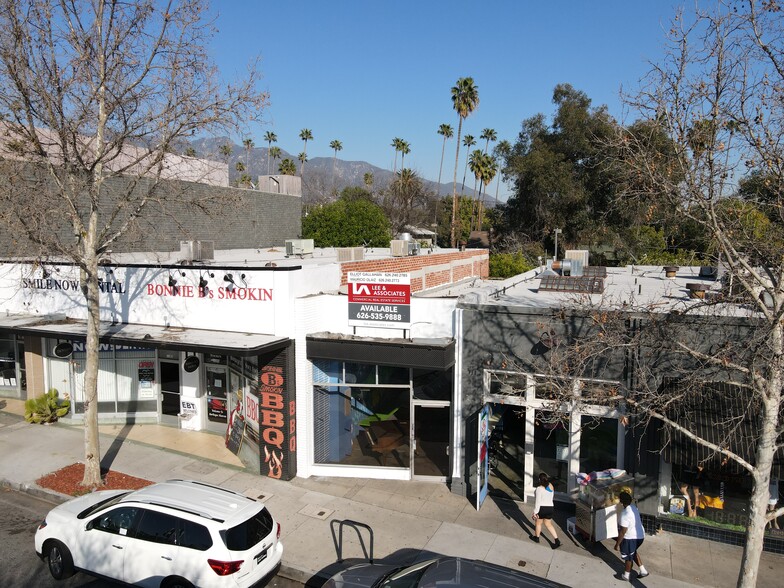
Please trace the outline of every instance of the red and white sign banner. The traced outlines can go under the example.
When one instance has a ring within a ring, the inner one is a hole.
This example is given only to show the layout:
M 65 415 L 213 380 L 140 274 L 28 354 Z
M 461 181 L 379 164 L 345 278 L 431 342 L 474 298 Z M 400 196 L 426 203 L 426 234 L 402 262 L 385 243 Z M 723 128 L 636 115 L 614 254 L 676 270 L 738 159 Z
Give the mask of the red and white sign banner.
M 388 328 L 410 328 L 410 273 L 354 272 L 348 272 L 349 314 L 349 326 L 366 326 Z

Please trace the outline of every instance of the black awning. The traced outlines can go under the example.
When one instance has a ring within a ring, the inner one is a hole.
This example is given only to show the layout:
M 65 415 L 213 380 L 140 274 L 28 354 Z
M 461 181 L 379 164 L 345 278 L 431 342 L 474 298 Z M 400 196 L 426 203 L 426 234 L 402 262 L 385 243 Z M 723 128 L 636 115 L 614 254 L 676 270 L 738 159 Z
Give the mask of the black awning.
M 673 420 L 702 439 L 733 452 L 754 465 L 759 427 L 760 403 L 749 388 L 735 384 L 723 383 L 704 383 L 699 385 L 680 383 L 668 384 L 668 394 L 682 392 L 682 399 L 671 408 L 668 415 Z M 722 454 L 700 443 L 666 423 L 662 429 L 662 454 L 667 462 L 692 467 L 702 465 L 710 469 L 721 469 L 738 473 L 747 471 L 732 460 L 724 463 Z M 776 454 L 773 473 L 780 478 L 784 472 L 784 448 Z

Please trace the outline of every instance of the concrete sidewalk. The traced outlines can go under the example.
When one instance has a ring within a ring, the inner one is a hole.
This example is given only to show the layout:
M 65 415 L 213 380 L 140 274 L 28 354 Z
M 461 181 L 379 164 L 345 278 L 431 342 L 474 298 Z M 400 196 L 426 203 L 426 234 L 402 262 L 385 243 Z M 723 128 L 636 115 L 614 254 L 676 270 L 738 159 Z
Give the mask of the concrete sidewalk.
M 611 540 L 588 547 L 563 531 L 563 519 L 559 531 L 564 546 L 555 552 L 544 539 L 540 545 L 529 541 L 532 507 L 517 502 L 487 500 L 479 513 L 466 499 L 451 494 L 443 484 L 412 481 L 407 482 L 337 478 L 311 478 L 282 482 L 244 472 L 233 454 L 224 449 L 221 436 L 150 425 L 101 426 L 101 445 L 105 467 L 156 482 L 181 477 L 217 484 L 262 500 L 281 524 L 284 547 L 282 575 L 319 587 L 319 579 L 338 570 L 337 540 L 340 521 L 357 521 L 361 526 L 343 525 L 343 558 L 348 561 L 363 557 L 369 548 L 372 532 L 374 561 L 409 562 L 428 553 L 475 558 L 519 569 L 571 586 L 629 584 L 613 577 L 622 567 Z M 83 459 L 83 429 L 61 424 L 45 426 L 27 424 L 19 415 L 20 401 L 0 399 L 0 480 L 4 485 L 61 500 L 65 497 L 39 488 L 34 482 L 42 476 Z M 735 586 L 742 548 L 668 533 L 647 537 L 640 553 L 651 575 L 642 581 L 632 576 L 632 585 L 656 587 L 685 586 Z M 784 556 L 764 553 L 760 567 L 758 587 L 780 587 L 784 566 Z

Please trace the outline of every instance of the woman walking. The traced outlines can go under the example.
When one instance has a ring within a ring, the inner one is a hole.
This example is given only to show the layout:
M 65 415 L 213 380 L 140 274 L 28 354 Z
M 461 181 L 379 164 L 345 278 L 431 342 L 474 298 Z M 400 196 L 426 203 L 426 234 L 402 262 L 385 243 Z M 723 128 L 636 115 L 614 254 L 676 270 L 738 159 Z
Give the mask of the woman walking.
M 539 543 L 543 523 L 552 536 L 554 541 L 551 548 L 556 549 L 561 546 L 561 544 L 552 521 L 552 517 L 554 509 L 553 496 L 554 498 L 554 486 L 550 483 L 548 475 L 544 473 L 539 473 L 539 484 L 535 491 L 535 504 L 533 518 L 535 522 L 535 530 L 534 535 L 528 535 L 535 542 Z

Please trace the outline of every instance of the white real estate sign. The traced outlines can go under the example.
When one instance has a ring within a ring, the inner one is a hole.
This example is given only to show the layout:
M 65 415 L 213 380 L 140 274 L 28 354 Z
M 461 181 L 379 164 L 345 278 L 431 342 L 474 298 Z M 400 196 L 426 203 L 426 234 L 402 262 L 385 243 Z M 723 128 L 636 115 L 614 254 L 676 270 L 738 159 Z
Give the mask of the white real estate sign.
M 356 272 L 348 272 L 348 294 L 349 326 L 358 326 L 405 329 L 410 328 L 410 273 Z

